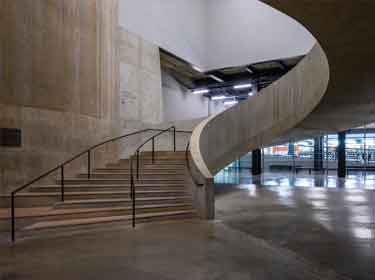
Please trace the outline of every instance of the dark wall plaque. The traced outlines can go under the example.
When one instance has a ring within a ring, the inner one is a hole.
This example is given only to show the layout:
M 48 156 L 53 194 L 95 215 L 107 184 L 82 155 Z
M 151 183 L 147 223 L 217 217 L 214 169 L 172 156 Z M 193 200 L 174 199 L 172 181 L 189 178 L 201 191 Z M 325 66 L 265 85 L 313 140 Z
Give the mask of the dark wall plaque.
M 6 128 L 0 128 L 0 146 L 13 147 L 21 147 L 22 142 L 21 139 L 21 131 L 20 129 Z

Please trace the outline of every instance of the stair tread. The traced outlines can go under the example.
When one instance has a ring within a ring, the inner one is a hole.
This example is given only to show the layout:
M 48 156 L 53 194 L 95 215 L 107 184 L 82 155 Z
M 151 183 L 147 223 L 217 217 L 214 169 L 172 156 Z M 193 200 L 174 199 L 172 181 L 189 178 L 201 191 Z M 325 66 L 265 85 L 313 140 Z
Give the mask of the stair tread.
M 73 185 L 75 184 L 71 184 L 67 186 L 64 187 L 104 187 L 113 188 L 120 187 L 118 188 L 125 187 L 130 187 L 130 184 L 102 184 L 98 185 L 82 184 Z M 136 187 L 183 187 L 186 185 L 179 183 L 181 184 L 168 183 L 156 184 L 138 184 L 137 182 Z M 37 186 L 31 187 L 33 188 L 48 188 L 57 187 L 61 188 L 61 185 L 56 185 Z
M 89 179 L 85 178 L 68 178 L 64 179 L 65 182 L 74 181 L 127 181 L 131 179 L 129 178 L 115 178 L 111 179 L 105 178 L 93 178 Z M 141 178 L 138 180 L 147 181 L 184 181 L 184 179 L 178 179 L 172 178 L 174 179 L 165 178 L 167 179 L 155 178 Z
M 142 165 L 142 170 L 153 171 L 158 171 L 171 170 L 176 171 L 184 170 L 184 167 L 182 166 L 173 166 L 164 165 L 160 166 L 149 164 L 146 164 Z M 106 167 L 98 168 L 93 169 L 96 170 L 108 170 L 106 169 L 113 170 L 120 170 L 129 171 L 130 169 L 130 167 L 124 167 L 119 165 L 113 164 L 108 165 Z
M 58 221 L 46 221 L 38 222 L 24 228 L 23 228 L 24 231 L 31 230 L 60 227 L 69 226 L 87 225 L 91 224 L 95 224 L 99 223 L 108 222 L 122 221 L 131 220 L 132 216 L 130 215 L 125 215 L 121 216 L 114 216 L 100 217 L 92 218 L 74 219 Z M 180 211 L 169 211 L 156 213 L 152 213 L 138 214 L 136 218 L 138 219 L 143 218 L 147 218 L 160 217 L 185 214 L 195 214 L 195 210 L 182 210 Z
M 159 172 L 154 171 L 150 171 L 144 172 L 144 170 L 140 171 L 140 174 L 151 175 L 182 175 L 185 173 L 181 172 L 177 173 L 167 172 L 163 172 L 157 171 Z M 91 175 L 110 175 L 114 174 L 119 175 L 129 175 L 132 173 L 130 172 L 116 172 L 118 173 L 99 171 L 98 171 L 91 172 Z M 79 175 L 86 175 L 87 177 L 87 173 L 79 173 Z M 166 170 L 168 170 L 167 168 Z
M 64 194 L 67 195 L 94 195 L 99 194 L 97 195 L 110 194 L 129 194 L 130 192 L 129 190 L 121 191 L 115 190 L 117 191 L 65 191 Z M 174 190 L 170 190 L 136 190 L 136 193 L 138 194 L 163 193 L 175 192 L 188 193 L 184 190 L 178 189 Z M 23 196 L 49 196 L 53 195 L 54 196 L 61 195 L 61 193 L 59 192 L 29 192 L 25 193 L 21 193 L 16 196 Z
M 54 209 L 50 207 L 16 208 L 16 212 L 15 212 L 17 219 L 26 218 L 31 218 L 51 216 L 65 215 L 74 214 L 79 214 L 92 213 L 112 211 L 119 211 L 130 210 L 133 208 L 129 206 L 118 206 L 116 207 L 101 207 L 90 209 L 92 208 L 72 209 Z M 177 207 L 192 207 L 192 203 L 169 203 L 167 204 L 158 204 L 140 205 L 136 206 L 136 209 L 155 209 Z M 0 219 L 8 219 L 10 214 L 10 209 L 0 209 Z
M 18 218 L 26 217 L 30 217 L 35 215 L 37 214 L 46 213 L 52 209 L 54 209 L 51 207 L 31 207 L 27 208 L 15 208 L 15 216 Z M 9 208 L 1 208 L 0 211 L 0 219 L 7 219 L 9 218 L 11 213 L 11 209 Z
M 100 199 L 80 200 L 67 200 L 63 202 L 59 202 L 56 204 L 71 204 L 90 203 L 97 203 L 116 202 L 129 202 L 132 200 L 129 198 L 114 198 L 110 199 Z M 186 199 L 191 199 L 191 196 L 187 195 L 188 196 L 178 196 L 158 197 L 147 197 L 137 198 L 136 201 L 143 201 L 162 200 L 171 200 L 182 199 L 182 198 Z

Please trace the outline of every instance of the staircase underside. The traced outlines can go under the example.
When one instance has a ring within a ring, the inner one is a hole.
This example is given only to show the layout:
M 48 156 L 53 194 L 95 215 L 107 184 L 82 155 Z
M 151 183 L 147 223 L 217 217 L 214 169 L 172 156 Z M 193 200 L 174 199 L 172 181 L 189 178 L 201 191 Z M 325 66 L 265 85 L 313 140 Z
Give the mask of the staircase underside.
M 314 136 L 320 133 L 335 132 L 357 127 L 373 122 L 375 118 L 375 66 L 375 42 L 374 15 L 375 1 L 339 0 L 316 0 L 312 1 L 306 0 L 262 0 L 267 4 L 293 18 L 307 28 L 317 40 L 328 57 L 330 69 L 330 80 L 327 91 L 320 103 L 303 121 L 296 124 L 295 128 L 280 139 L 275 139 L 277 142 Z

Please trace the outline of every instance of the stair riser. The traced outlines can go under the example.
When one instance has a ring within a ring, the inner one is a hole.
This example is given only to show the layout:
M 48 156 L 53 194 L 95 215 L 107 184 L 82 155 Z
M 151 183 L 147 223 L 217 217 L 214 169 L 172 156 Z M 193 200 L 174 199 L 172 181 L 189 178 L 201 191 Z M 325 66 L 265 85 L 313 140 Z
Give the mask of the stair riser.
M 154 157 L 160 159 L 164 160 L 165 159 L 169 160 L 172 159 L 185 159 L 186 157 L 186 152 L 177 154 L 173 153 L 167 154 L 162 154 L 155 152 L 154 153 Z M 152 158 L 152 152 L 142 152 L 138 155 L 143 158 L 145 157 Z M 123 158 L 119 160 L 128 160 Z M 135 157 L 137 156 L 132 156 Z
M 83 213 L 67 214 L 51 216 L 34 217 L 24 218 L 16 218 L 16 230 L 20 230 L 24 227 L 31 225 L 37 222 L 58 221 L 64 220 L 77 219 L 107 217 L 121 216 L 128 215 L 132 215 L 132 209 L 124 209 L 122 210 L 100 211 L 89 213 Z M 184 211 L 193 210 L 191 205 L 184 205 L 182 206 L 176 206 L 148 208 L 142 209 L 143 208 L 136 209 L 136 214 L 157 213 L 161 213 L 171 211 Z M 10 232 L 10 224 L 9 220 L 3 219 L 0 222 L 0 232 Z
M 95 185 L 87 186 L 84 185 L 70 186 L 69 185 L 64 188 L 66 193 L 73 192 L 80 192 L 113 191 L 130 191 L 130 186 L 116 186 L 112 187 Z M 142 187 L 140 186 L 136 186 L 136 191 L 151 191 L 156 190 L 154 191 L 161 190 L 176 190 L 183 191 L 186 187 L 182 185 L 170 185 L 172 186 L 164 185 L 157 185 L 153 186 L 151 185 Z M 61 187 L 57 186 L 51 186 L 49 187 L 34 187 L 30 189 L 30 192 L 34 192 L 43 193 L 51 192 L 53 193 L 60 192 Z
M 149 174 L 141 172 L 139 176 L 143 179 L 151 179 L 170 180 L 184 180 L 184 176 L 181 174 Z M 113 173 L 109 174 L 91 174 L 91 178 L 94 179 L 128 179 L 130 178 L 130 174 L 120 174 Z M 81 174 L 76 177 L 82 179 L 87 179 L 87 174 Z
M 145 175 L 162 175 L 160 176 L 169 175 L 184 175 L 185 173 L 184 169 L 176 169 L 172 170 L 168 169 L 151 169 L 141 168 L 141 173 Z M 115 174 L 130 175 L 130 171 L 129 169 L 101 168 L 99 169 L 94 169 L 93 172 L 96 173 L 106 173 Z
M 29 198 L 31 197 L 24 197 L 20 196 L 16 198 L 16 207 L 28 207 L 49 206 L 53 205 L 57 202 L 61 201 L 61 195 L 46 195 L 44 196 L 40 196 Z M 98 193 L 92 194 L 73 194 L 65 193 L 65 200 L 81 200 L 104 199 L 129 199 L 131 195 L 126 193 L 122 194 L 102 194 Z M 162 197 L 160 196 L 167 197 L 169 196 L 174 197 L 182 197 L 188 195 L 184 192 L 169 192 L 167 193 L 137 193 L 136 197 L 140 199 L 143 198 Z M 0 205 L 3 208 L 10 208 L 10 199 L 2 203 L 5 205 Z
M 152 157 L 150 156 L 140 156 L 140 162 L 154 163 L 162 163 L 160 164 L 167 163 L 185 163 L 186 159 L 186 157 L 175 157 L 171 158 L 167 157 L 159 157 L 155 156 L 154 162 L 152 161 Z M 130 163 L 129 159 L 123 159 L 117 162 L 121 164 L 123 163 L 127 163 L 126 164 Z M 136 157 L 133 157 L 133 162 L 136 162 Z
M 155 163 L 157 162 L 152 163 L 152 161 L 148 162 L 139 162 L 142 164 L 139 166 L 143 166 L 143 167 L 151 170 L 154 169 L 172 168 L 173 169 L 180 169 L 184 167 L 186 163 L 181 162 L 177 164 L 167 162 L 163 162 Z M 106 166 L 106 168 L 110 168 L 114 167 L 114 168 L 123 166 L 125 168 L 130 168 L 130 163 L 122 162 L 119 162 L 115 163 L 108 163 Z M 134 161 L 133 166 L 133 168 L 136 167 L 136 163 Z
M 153 166 L 154 168 L 157 167 L 169 167 L 167 166 L 176 167 L 180 167 L 180 168 L 186 165 L 186 161 L 180 160 L 182 161 L 174 160 L 155 160 L 153 163 L 152 160 L 146 159 L 143 160 L 140 160 L 140 166 L 147 165 L 148 167 Z M 128 162 L 119 162 L 115 163 L 111 163 L 106 166 L 108 167 L 119 166 L 123 166 L 128 168 L 130 167 L 130 163 Z M 134 160 L 133 163 L 133 167 L 136 167 L 136 160 Z
M 129 201 L 125 201 L 117 202 L 109 201 L 107 202 L 96 202 L 88 203 L 68 204 L 60 203 L 56 204 L 54 208 L 57 209 L 72 209 L 93 208 L 116 207 L 131 207 L 133 202 Z M 190 198 L 182 197 L 181 198 L 177 198 L 168 200 L 163 199 L 159 199 L 143 201 L 138 200 L 136 203 L 137 206 L 155 205 L 162 204 L 170 204 L 174 203 L 179 204 L 183 203 L 186 204 L 192 204 L 192 202 Z
M 87 230 L 97 230 L 101 228 L 106 228 L 122 226 L 131 226 L 131 220 L 125 220 L 123 221 L 103 222 L 101 223 L 85 225 L 78 225 L 44 229 L 32 230 L 17 232 L 17 238 L 21 238 L 44 235 L 52 235 L 61 234 L 65 232 L 70 233 L 79 232 Z M 136 220 L 136 225 L 147 223 L 169 221 L 186 220 L 195 219 L 197 215 L 193 214 L 185 214 L 165 216 L 163 217 L 140 218 Z
M 92 180 L 80 179 L 77 180 L 73 179 L 69 179 L 64 181 L 64 186 L 71 185 L 82 185 L 80 184 L 89 185 L 102 185 L 119 184 L 128 185 L 130 184 L 130 180 L 126 179 L 122 180 L 123 179 L 104 179 L 100 180 L 90 179 Z M 154 179 L 156 180 L 150 179 L 138 179 L 140 180 L 136 180 L 136 184 L 155 184 L 159 185 L 164 184 L 184 184 L 185 180 L 169 179 Z M 60 181 L 55 182 L 59 185 L 60 185 Z
M 55 195 L 50 195 L 52 196 L 35 197 L 31 197 L 17 196 L 15 199 L 15 207 L 17 208 L 21 208 L 25 207 L 26 208 L 35 207 L 39 207 L 50 206 L 59 201 L 61 201 L 61 196 Z M 8 199 L 4 199 L 0 200 L 0 208 L 10 208 L 11 206 L 11 200 L 10 198 Z

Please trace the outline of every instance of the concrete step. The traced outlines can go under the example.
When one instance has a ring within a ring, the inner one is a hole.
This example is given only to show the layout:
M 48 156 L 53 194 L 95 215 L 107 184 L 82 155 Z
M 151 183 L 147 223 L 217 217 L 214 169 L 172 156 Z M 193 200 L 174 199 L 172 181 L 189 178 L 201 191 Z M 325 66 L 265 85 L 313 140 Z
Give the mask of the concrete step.
M 154 160 L 167 161 L 184 161 L 186 160 L 186 156 L 184 152 L 184 154 L 180 154 L 168 155 L 159 154 L 155 152 Z M 152 159 L 152 153 L 150 152 L 143 152 L 141 153 L 140 154 L 140 158 L 147 159 Z M 130 157 L 134 159 L 137 157 L 135 156 Z M 127 159 L 120 159 L 120 161 L 125 160 L 129 160 Z
M 89 208 L 112 207 L 130 207 L 132 204 L 132 200 L 129 198 L 121 198 L 119 199 L 102 199 L 80 200 L 67 200 L 63 202 L 57 202 L 54 206 L 55 209 L 64 209 Z M 190 195 L 185 196 L 167 197 L 136 197 L 136 203 L 137 207 L 147 205 L 172 204 L 182 204 L 180 203 L 192 204 L 192 199 Z
M 103 179 L 95 178 L 91 179 L 81 178 L 67 178 L 63 181 L 65 185 L 75 185 L 82 184 L 89 185 L 87 184 L 93 185 L 97 185 L 120 184 L 130 184 L 130 178 L 126 178 L 116 179 L 117 178 L 109 179 Z M 143 178 L 140 176 L 139 180 L 136 180 L 136 184 L 184 184 L 185 180 L 182 178 L 174 179 L 176 178 L 169 178 L 171 179 L 165 178 L 165 179 L 161 177 L 159 178 Z M 61 180 L 57 180 L 57 184 L 59 185 L 61 184 Z
M 184 180 L 184 175 L 180 173 L 181 174 L 175 174 L 166 172 L 162 173 L 162 172 L 155 173 L 145 172 L 141 169 L 139 174 L 142 179 L 163 179 L 161 180 L 169 179 L 173 179 Z M 130 177 L 130 172 L 123 173 L 103 172 L 94 172 L 89 176 L 93 179 L 97 178 L 98 179 L 129 179 Z M 85 179 L 88 177 L 87 173 L 82 173 L 77 175 L 77 178 Z M 136 175 L 135 171 L 134 171 L 133 175 Z
M 184 154 L 168 155 L 164 155 L 155 153 L 154 159 L 157 160 L 170 160 L 174 161 L 175 160 L 180 161 L 184 161 L 186 160 L 186 156 L 184 152 Z M 140 156 L 143 159 L 147 159 L 151 160 L 152 158 L 152 154 L 151 152 L 149 153 L 141 153 Z M 132 157 L 135 158 L 137 157 Z
M 116 191 L 121 190 L 126 191 L 130 190 L 130 184 L 119 184 L 97 185 L 89 185 L 80 184 L 76 185 L 67 185 L 63 188 L 66 192 L 70 192 L 101 191 Z M 136 184 L 136 191 L 157 190 L 184 190 L 185 186 L 182 184 Z M 30 192 L 61 192 L 61 185 L 48 185 L 46 186 L 35 186 L 30 188 Z
M 95 199 L 118 198 L 126 198 L 130 196 L 130 190 L 124 190 L 108 191 L 85 191 L 81 192 L 79 191 L 69 192 L 65 192 L 65 197 L 67 200 L 72 199 Z M 170 190 L 136 190 L 136 194 L 139 198 L 143 197 L 176 196 L 185 196 L 187 192 L 183 189 L 172 189 Z M 60 195 L 59 191 L 52 193 L 34 193 L 41 195 L 45 194 L 47 195 L 51 194 Z
M 92 218 L 76 219 L 57 221 L 38 222 L 23 228 L 17 235 L 21 237 L 26 237 L 38 233 L 38 234 L 49 233 L 57 234 L 67 230 L 71 232 L 76 230 L 93 229 L 100 225 L 108 226 L 123 225 L 129 225 L 132 221 L 132 215 L 124 215 L 122 216 L 113 216 Z M 184 210 L 182 211 L 172 211 L 156 213 L 150 213 L 138 214 L 136 217 L 136 224 L 169 220 L 176 220 L 197 218 L 194 210 Z
M 164 175 L 175 174 L 184 175 L 185 173 L 185 169 L 183 168 L 172 169 L 162 168 L 148 168 L 144 165 L 141 170 L 142 174 L 153 174 Z M 113 174 L 113 173 L 117 174 L 118 173 L 126 175 L 130 175 L 130 169 L 128 168 L 97 168 L 92 171 L 95 173 L 109 173 Z
M 19 193 L 16 197 L 15 203 L 16 207 L 23 208 L 34 207 L 49 206 L 53 205 L 57 202 L 61 201 L 61 192 L 29 192 L 25 193 Z M 65 192 L 65 200 L 83 200 L 118 199 L 126 199 L 130 198 L 130 190 L 118 191 L 87 191 L 81 192 L 77 191 L 73 192 Z M 171 190 L 173 191 L 165 190 L 137 190 L 136 193 L 137 199 L 143 198 L 164 197 L 185 197 L 188 193 L 183 189 L 179 190 Z M 5 208 L 10 207 L 10 196 L 8 199 L 0 205 L 0 208 Z
M 154 151 L 155 155 L 162 156 L 178 156 L 185 157 L 186 151 L 184 150 L 182 151 L 175 151 L 177 152 L 171 151 Z M 152 151 L 142 151 L 141 154 L 144 155 L 152 155 Z
M 145 164 L 165 165 L 184 165 L 186 164 L 186 160 L 184 159 L 166 159 L 168 158 L 162 159 L 156 158 L 154 162 L 152 162 L 152 158 L 150 157 L 144 157 L 146 158 L 140 157 L 140 163 Z M 128 165 L 130 164 L 130 160 L 128 159 L 122 159 L 118 161 L 117 164 L 124 165 Z M 133 158 L 133 159 L 133 163 L 135 166 L 136 162 L 135 158 Z
M 59 221 L 77 219 L 81 219 L 101 217 L 131 215 L 132 213 L 132 207 L 126 207 L 122 206 L 120 207 L 87 208 L 79 209 L 56 209 L 48 207 L 40 208 L 36 208 L 16 209 L 16 228 L 19 229 L 25 227 L 34 223 L 50 221 Z M 136 207 L 136 214 L 153 213 L 157 213 L 173 211 L 180 211 L 193 210 L 191 203 L 170 203 L 172 204 L 140 205 Z M 10 231 L 9 216 L 10 218 L 10 211 L 5 215 L 4 211 L 0 211 L 0 231 L 4 232 L 6 231 Z
M 175 163 L 161 162 L 156 162 L 152 163 L 152 161 L 147 161 L 139 163 L 146 169 L 160 169 L 164 168 L 173 169 L 183 169 L 185 166 L 185 164 L 180 162 L 181 163 L 173 164 Z M 118 167 L 130 169 L 130 165 L 128 162 L 124 161 L 120 161 L 118 162 L 114 162 L 105 164 L 107 165 L 105 166 L 110 168 L 114 167 Z M 134 160 L 133 167 L 137 166 L 136 165 L 136 162 Z

